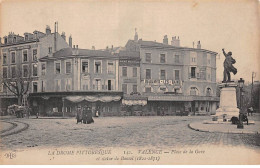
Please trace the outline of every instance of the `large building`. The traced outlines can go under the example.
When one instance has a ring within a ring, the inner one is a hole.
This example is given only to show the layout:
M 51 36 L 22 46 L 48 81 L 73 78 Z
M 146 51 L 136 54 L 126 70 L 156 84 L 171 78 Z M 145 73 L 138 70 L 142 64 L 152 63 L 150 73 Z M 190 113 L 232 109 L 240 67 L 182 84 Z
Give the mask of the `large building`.
M 103 116 L 120 115 L 120 107 L 122 95 L 122 92 L 118 92 L 118 67 L 119 61 L 118 56 L 112 55 L 108 51 L 81 49 L 75 46 L 72 48 L 68 48 L 62 49 L 52 54 L 50 54 L 40 59 L 41 65 L 45 65 L 46 69 L 43 70 L 39 79 L 41 90 L 30 94 L 31 103 L 34 108 L 39 108 L 38 110 L 40 114 L 50 114 L 54 112 L 64 112 L 64 115 L 71 116 L 75 115 L 77 108 L 82 107 L 86 105 L 91 107 L 94 114 L 98 113 L 99 116 Z
M 1 53 L 0 57 L 1 77 L 1 81 L 11 81 L 16 85 L 18 79 L 23 80 L 30 80 L 28 91 L 26 94 L 33 92 L 37 92 L 41 88 L 40 84 L 38 80 L 41 75 L 40 72 L 41 69 L 47 69 L 44 65 L 39 65 L 39 58 L 43 57 L 50 53 L 55 52 L 63 48 L 68 48 L 69 46 L 66 41 L 66 37 L 64 31 L 61 36 L 57 31 L 58 23 L 55 23 L 55 30 L 52 34 L 50 27 L 46 25 L 46 32 L 44 33 L 36 30 L 32 33 L 24 33 L 24 36 L 10 32 L 9 35 L 3 37 L 3 43 L 1 40 Z M 0 87 L 0 102 L 1 108 L 6 109 L 7 106 L 13 104 L 17 104 L 17 97 L 14 93 L 18 91 L 13 92 L 9 90 L 14 88 L 9 84 L 10 89 L 8 89 L 8 85 L 3 85 L 3 83 Z M 24 90 L 26 90 L 27 86 L 25 83 Z M 18 90 L 21 91 L 21 89 Z
M 87 49 L 79 49 L 77 45 L 72 47 L 72 40 L 70 36 L 69 40 L 69 44 L 66 43 L 65 34 L 59 35 L 56 30 L 55 25 L 55 33 L 51 33 L 49 27 L 46 28 L 46 33 L 42 33 L 36 30 L 34 34 L 26 34 L 23 38 L 19 36 L 12 34 L 4 38 L 5 44 L 2 44 L 1 52 L 2 50 L 3 76 L 13 78 L 12 73 L 12 67 L 20 65 L 24 75 L 27 67 L 31 67 L 33 79 L 30 85 L 29 103 L 35 113 L 37 112 L 43 115 L 61 115 L 74 116 L 78 108 L 86 105 L 91 107 L 94 115 L 105 116 L 136 115 L 178 115 L 215 114 L 217 103 L 219 99 L 216 95 L 216 52 L 202 49 L 199 41 L 196 48 L 180 47 L 180 39 L 177 37 L 172 37 L 171 44 L 168 44 L 168 39 L 165 35 L 162 44 L 154 41 L 145 41 L 138 38 L 137 31 L 133 40 L 129 40 L 124 47 L 117 47 L 107 48 L 103 50 Z M 2 95 L 2 99 L 10 96 L 6 90 Z
M 139 39 L 135 34 L 135 39 L 128 41 L 125 47 L 127 51 L 134 51 L 140 53 L 140 91 L 142 95 L 147 96 L 148 101 L 145 112 L 149 115 L 181 115 L 183 112 L 195 114 L 214 114 L 216 111 L 216 104 L 219 100 L 216 96 L 216 57 L 217 53 L 208 50 L 202 49 L 199 41 L 196 48 L 180 47 L 180 41 L 178 37 L 173 37 L 170 45 L 169 46 L 167 36 L 164 36 L 163 43 L 160 43 L 152 41 L 146 41 Z

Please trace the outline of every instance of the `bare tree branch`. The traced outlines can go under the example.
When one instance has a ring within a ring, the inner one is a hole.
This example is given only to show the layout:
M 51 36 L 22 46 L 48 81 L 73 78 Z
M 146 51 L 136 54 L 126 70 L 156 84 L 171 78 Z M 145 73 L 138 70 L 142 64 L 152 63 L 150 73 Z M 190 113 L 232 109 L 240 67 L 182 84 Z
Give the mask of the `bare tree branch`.
M 32 76 L 31 65 L 28 65 L 27 68 L 27 75 L 25 76 L 23 76 L 23 70 L 21 66 L 22 65 L 16 65 L 15 72 L 15 77 L 10 79 L 11 78 L 4 78 L 3 73 L 3 68 L 0 68 L 0 83 L 1 83 L 12 93 L 18 97 L 18 102 L 19 104 L 19 99 L 22 99 L 24 95 L 28 93 L 30 84 L 32 81 Z
M 19 95 L 15 92 L 13 90 L 10 86 L 10 85 L 5 82 L 2 83 L 8 88 L 9 92 L 10 91 L 16 95 L 18 96 Z

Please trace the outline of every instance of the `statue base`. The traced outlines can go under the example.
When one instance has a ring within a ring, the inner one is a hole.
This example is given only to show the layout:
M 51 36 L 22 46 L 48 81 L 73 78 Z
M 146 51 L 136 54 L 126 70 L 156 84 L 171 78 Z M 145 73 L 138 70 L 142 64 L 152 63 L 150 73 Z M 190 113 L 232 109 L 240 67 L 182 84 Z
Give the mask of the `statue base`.
M 219 87 L 221 88 L 220 93 L 220 105 L 218 109 L 216 111 L 216 116 L 221 116 L 226 115 L 226 118 L 230 118 L 234 116 L 237 117 L 239 117 L 239 110 L 237 107 L 236 90 L 237 84 L 233 82 L 229 82 L 227 83 L 221 83 Z

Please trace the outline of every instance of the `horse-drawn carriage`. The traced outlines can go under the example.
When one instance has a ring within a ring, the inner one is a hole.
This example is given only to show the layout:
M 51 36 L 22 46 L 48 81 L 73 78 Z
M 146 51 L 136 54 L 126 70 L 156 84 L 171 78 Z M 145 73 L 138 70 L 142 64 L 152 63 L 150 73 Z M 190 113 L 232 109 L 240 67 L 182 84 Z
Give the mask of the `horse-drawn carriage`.
M 30 114 L 30 108 L 26 106 L 20 106 L 15 104 L 13 105 L 8 106 L 8 113 L 11 115 L 16 115 L 17 118 L 22 118 L 26 115 L 28 118 Z

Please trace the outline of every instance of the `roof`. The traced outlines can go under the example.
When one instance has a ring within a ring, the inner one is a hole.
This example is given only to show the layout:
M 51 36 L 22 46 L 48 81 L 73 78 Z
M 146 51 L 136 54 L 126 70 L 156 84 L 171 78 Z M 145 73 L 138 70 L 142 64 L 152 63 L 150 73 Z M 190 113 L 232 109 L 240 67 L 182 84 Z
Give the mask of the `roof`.
M 73 49 L 69 47 L 70 48 L 65 48 L 58 51 L 53 54 L 53 57 L 57 57 L 72 56 L 74 51 L 78 53 L 75 55 L 82 56 L 112 56 L 109 52 L 105 51 L 97 50 L 81 49 Z
M 67 47 L 69 48 L 65 48 L 58 51 L 54 53 L 52 57 L 46 56 L 41 59 L 55 58 L 59 58 L 73 56 L 81 56 L 98 57 L 116 57 L 113 55 L 109 53 L 111 52 L 98 50 L 81 49 L 79 49 L 73 48 Z
M 38 39 L 30 39 L 32 40 L 25 41 L 21 41 L 14 43 L 0 44 L 1 47 L 5 47 L 10 46 L 23 44 L 36 42 L 40 42 L 39 41 Z
M 166 44 L 160 43 L 153 41 L 147 41 L 139 40 L 138 43 L 139 44 L 143 46 L 151 46 L 166 47 L 172 47 L 177 48 L 181 48 L 183 47 L 178 47 Z
M 179 46 L 180 47 L 170 45 L 168 44 L 161 43 L 154 41 L 145 41 L 141 39 L 140 38 L 137 42 L 133 40 L 128 40 L 127 44 L 125 45 L 130 44 L 139 45 L 139 46 L 144 48 L 147 47 L 159 47 L 171 49 L 175 49 L 190 50 L 197 50 L 209 52 L 216 54 L 217 54 L 216 52 L 204 49 L 192 48 L 187 47 L 183 47 Z
M 119 53 L 119 57 L 127 57 L 136 58 L 140 58 L 140 52 L 134 51 L 120 51 Z
M 65 48 L 63 49 L 62 49 L 58 51 L 53 54 L 53 57 L 58 57 L 67 56 L 71 56 L 72 54 L 72 49 L 70 48 Z

